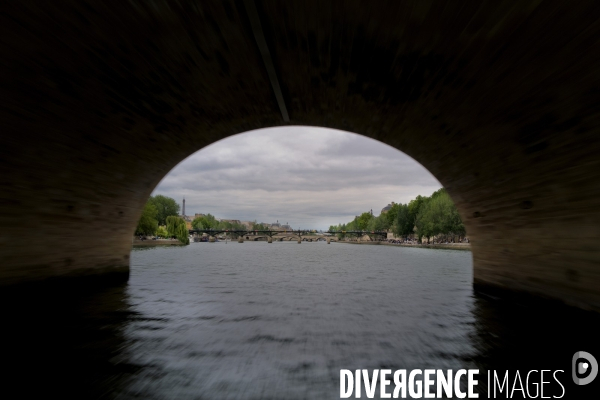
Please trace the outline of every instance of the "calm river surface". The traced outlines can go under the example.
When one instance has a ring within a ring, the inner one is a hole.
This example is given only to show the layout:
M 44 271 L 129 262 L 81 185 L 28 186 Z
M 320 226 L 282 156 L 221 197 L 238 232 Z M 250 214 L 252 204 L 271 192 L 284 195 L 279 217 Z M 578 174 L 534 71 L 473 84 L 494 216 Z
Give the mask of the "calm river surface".
M 19 356 L 12 360 L 14 379 L 29 376 L 35 385 L 21 387 L 22 393 L 62 393 L 62 397 L 136 399 L 339 399 L 340 369 L 441 369 L 480 368 L 480 392 L 486 389 L 485 369 L 561 368 L 566 371 L 562 381 L 570 380 L 570 356 L 582 346 L 592 343 L 597 332 L 585 317 L 530 310 L 521 306 L 508 307 L 495 300 L 475 296 L 472 287 L 472 256 L 470 251 L 439 250 L 327 243 L 218 243 L 194 243 L 185 247 L 161 247 L 132 250 L 130 283 L 98 293 L 83 293 L 78 301 L 68 298 L 58 305 L 37 304 L 39 314 L 18 323 L 22 330 L 10 343 Z M 582 330 L 574 344 L 570 327 Z

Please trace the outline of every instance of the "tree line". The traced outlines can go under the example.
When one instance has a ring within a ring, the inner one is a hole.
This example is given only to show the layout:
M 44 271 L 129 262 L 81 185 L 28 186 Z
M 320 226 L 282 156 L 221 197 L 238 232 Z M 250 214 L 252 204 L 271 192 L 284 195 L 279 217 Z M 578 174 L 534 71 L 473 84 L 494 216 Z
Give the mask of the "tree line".
M 200 230 L 237 231 L 241 231 L 245 232 L 248 231 L 248 227 L 244 224 L 224 220 L 218 221 L 211 213 L 195 218 L 192 222 L 192 228 Z M 258 230 L 258 231 L 271 229 L 268 226 L 254 221 L 251 226 L 250 231 Z M 238 236 L 238 234 L 232 233 L 234 238 Z
M 189 235 L 186 223 L 179 215 L 180 207 L 178 203 L 172 198 L 162 195 L 156 195 L 150 197 L 145 205 L 141 216 L 135 231 L 135 235 L 150 235 L 167 238 L 168 237 L 174 237 L 187 244 L 189 243 Z M 248 227 L 243 224 L 224 220 L 220 221 L 210 214 L 207 214 L 194 219 L 191 224 L 194 229 L 203 230 L 212 230 L 247 231 Z M 269 230 L 270 227 L 254 221 L 250 228 L 251 231 L 258 230 Z
M 135 235 L 155 235 L 161 237 L 167 237 L 176 238 L 184 244 L 189 244 L 189 236 L 186 223 L 179 215 L 179 211 L 180 207 L 175 200 L 169 197 L 160 195 L 150 197 L 145 205 L 141 216 L 135 231 Z
M 243 224 L 229 221 L 219 221 L 210 213 L 203 216 L 195 218 L 192 222 L 192 228 L 200 230 L 215 230 L 226 231 L 224 230 L 233 231 L 246 231 L 247 227 Z M 233 235 L 237 237 L 239 235 Z
M 352 221 L 334 226 L 330 226 L 329 231 L 392 231 L 396 237 L 416 237 L 419 242 L 426 237 L 428 244 L 431 237 L 442 235 L 447 236 L 464 236 L 466 233 L 464 225 L 454 204 L 444 188 L 435 192 L 430 196 L 418 196 L 406 204 L 393 204 L 390 210 L 376 217 L 369 212 L 363 213 Z M 345 234 L 337 234 L 340 239 L 344 238 Z

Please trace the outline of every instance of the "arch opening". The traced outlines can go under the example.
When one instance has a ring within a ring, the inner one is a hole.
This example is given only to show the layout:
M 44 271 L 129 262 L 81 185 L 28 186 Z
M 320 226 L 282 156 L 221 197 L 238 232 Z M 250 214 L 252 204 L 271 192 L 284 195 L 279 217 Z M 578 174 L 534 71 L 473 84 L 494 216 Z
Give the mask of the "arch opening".
M 407 203 L 418 196 L 427 196 L 441 188 L 441 184 L 419 163 L 405 154 L 378 141 L 348 132 L 315 127 L 289 126 L 257 130 L 234 135 L 205 147 L 183 160 L 164 177 L 152 193 L 167 195 L 182 204 L 182 198 L 186 201 L 186 216 L 190 219 L 201 212 L 236 221 L 255 221 L 287 230 L 298 229 L 327 231 L 330 226 L 351 221 L 357 215 L 370 210 L 376 216 L 390 202 Z

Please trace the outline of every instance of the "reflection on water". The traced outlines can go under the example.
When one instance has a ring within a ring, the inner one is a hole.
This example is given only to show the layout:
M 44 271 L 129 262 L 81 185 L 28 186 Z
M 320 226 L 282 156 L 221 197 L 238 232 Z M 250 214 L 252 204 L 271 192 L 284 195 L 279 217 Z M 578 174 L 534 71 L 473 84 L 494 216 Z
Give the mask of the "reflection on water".
M 563 383 L 570 394 L 570 358 L 575 351 L 585 350 L 598 355 L 596 319 L 570 310 L 565 314 L 555 310 L 532 309 L 524 305 L 508 305 L 473 294 L 471 252 L 321 243 L 214 243 L 198 243 L 182 248 L 155 248 L 132 251 L 132 276 L 128 285 L 90 293 L 68 294 L 40 292 L 33 296 L 3 295 L 5 347 L 10 372 L 5 380 L 24 397 L 56 394 L 63 398 L 226 399 L 268 399 L 339 398 L 339 369 L 481 368 L 480 398 L 486 397 L 486 369 L 564 369 Z

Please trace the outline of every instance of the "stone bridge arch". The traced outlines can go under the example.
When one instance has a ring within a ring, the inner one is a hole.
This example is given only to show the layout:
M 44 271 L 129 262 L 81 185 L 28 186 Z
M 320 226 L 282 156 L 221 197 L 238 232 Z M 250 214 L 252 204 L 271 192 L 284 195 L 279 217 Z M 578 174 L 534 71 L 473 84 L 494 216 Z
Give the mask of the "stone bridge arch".
M 182 160 L 199 149 L 225 137 L 258 128 L 288 125 L 307 125 L 341 129 L 370 137 L 406 152 L 433 173 L 454 199 L 472 240 L 475 283 L 482 287 L 508 289 L 553 298 L 588 309 L 600 310 L 600 201 L 599 134 L 598 129 L 600 8 L 596 2 L 569 3 L 557 0 L 504 3 L 410 1 L 398 2 L 245 1 L 213 3 L 132 0 L 95 3 L 68 1 L 58 7 L 49 1 L 25 0 L 8 4 L 0 25 L 2 45 L 2 155 L 0 162 L 2 235 L 0 281 L 3 285 L 72 276 L 128 276 L 132 234 L 144 202 L 163 176 Z

